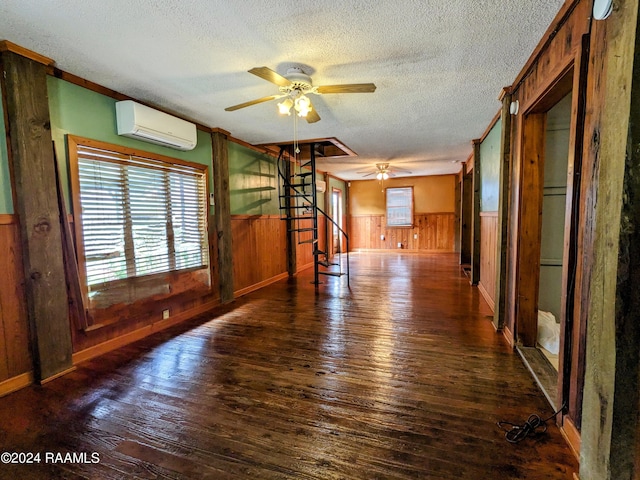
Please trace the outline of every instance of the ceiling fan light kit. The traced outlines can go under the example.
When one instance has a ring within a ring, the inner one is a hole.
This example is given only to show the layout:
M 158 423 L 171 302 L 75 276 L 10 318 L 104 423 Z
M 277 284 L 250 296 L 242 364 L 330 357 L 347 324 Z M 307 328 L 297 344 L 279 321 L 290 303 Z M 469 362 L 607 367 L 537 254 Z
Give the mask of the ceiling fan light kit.
M 280 94 L 269 96 L 228 107 L 224 110 L 232 111 L 268 101 L 287 97 L 277 104 L 278 112 L 284 115 L 291 115 L 292 108 L 296 111 L 298 116 L 306 119 L 307 123 L 314 123 L 321 120 L 307 94 L 353 93 L 370 93 L 375 91 L 376 87 L 373 83 L 357 84 L 329 85 L 314 87 L 310 76 L 304 73 L 301 68 L 289 68 L 284 76 L 283 76 L 265 66 L 252 68 L 249 72 L 265 80 L 278 85 Z

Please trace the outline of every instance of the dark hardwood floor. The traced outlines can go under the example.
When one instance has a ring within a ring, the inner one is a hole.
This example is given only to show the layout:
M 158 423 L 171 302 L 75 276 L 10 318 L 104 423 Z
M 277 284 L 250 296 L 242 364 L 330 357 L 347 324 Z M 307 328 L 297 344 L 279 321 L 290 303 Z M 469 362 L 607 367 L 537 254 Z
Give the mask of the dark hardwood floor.
M 578 464 L 555 426 L 516 445 L 507 443 L 495 422 L 503 420 L 521 423 L 533 412 L 545 417 L 553 413 L 522 362 L 490 324 L 489 309 L 462 273 L 454 255 L 374 254 L 352 254 L 351 292 L 344 279 L 327 277 L 316 293 L 310 282 L 312 272 L 264 288 L 194 320 L 80 365 L 77 370 L 44 386 L 34 386 L 0 399 L 0 451 L 41 453 L 41 463 L 28 465 L 0 464 L 0 479 L 93 479 L 203 479 L 570 479 Z M 45 453 L 59 454 L 58 462 L 68 453 L 87 453 L 86 463 L 47 463 Z

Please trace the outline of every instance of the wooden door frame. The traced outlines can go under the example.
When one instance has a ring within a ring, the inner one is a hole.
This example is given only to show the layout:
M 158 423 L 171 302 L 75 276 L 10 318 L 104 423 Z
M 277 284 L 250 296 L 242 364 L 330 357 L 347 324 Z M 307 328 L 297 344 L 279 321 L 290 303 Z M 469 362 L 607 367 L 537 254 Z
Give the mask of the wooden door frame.
M 586 79 L 586 65 L 583 59 L 583 49 L 576 57 L 524 110 L 521 121 L 520 166 L 519 180 L 520 186 L 520 202 L 518 228 L 519 238 L 517 254 L 515 336 L 525 346 L 536 347 L 540 262 L 540 248 L 542 217 L 542 188 L 544 180 L 544 160 L 546 117 L 547 111 L 568 93 L 573 93 L 572 99 L 567 171 L 567 194 L 565 208 L 564 240 L 561 302 L 559 367 L 556 405 L 568 404 L 568 426 L 573 426 L 571 419 L 580 413 L 579 400 L 584 367 L 584 334 L 583 327 L 574 323 L 574 309 L 573 288 L 578 263 L 576 250 L 578 231 L 580 176 L 583 134 L 584 100 L 580 94 Z M 573 429 L 575 435 L 579 437 L 579 433 Z
M 469 166 L 472 156 L 463 166 L 461 174 L 461 183 L 460 226 L 460 259 L 459 261 L 461 265 L 470 265 L 472 254 L 472 236 L 471 236 L 473 208 L 473 200 L 472 171 Z
M 533 101 L 525 107 L 522 117 L 520 157 L 520 203 L 518 228 L 519 234 L 519 241 L 517 259 L 517 272 L 516 295 L 517 303 L 515 325 L 516 337 L 524 347 L 535 347 L 537 339 L 537 318 L 539 291 L 541 230 L 542 222 L 542 200 L 543 196 L 546 114 L 556 103 L 573 90 L 574 62 L 571 62 L 553 82 Z M 573 167 L 576 144 L 576 119 L 573 114 L 571 119 L 568 162 L 568 171 L 574 173 Z M 573 205 L 573 182 L 568 174 L 567 197 L 567 205 Z M 563 268 L 563 303 L 566 297 L 567 264 Z M 565 236 L 573 214 L 570 209 L 565 216 Z M 567 258 L 567 244 L 562 258 Z M 561 317 L 561 327 L 565 321 Z
M 344 230 L 344 226 L 341 218 L 343 215 L 344 207 L 343 190 L 337 187 L 333 186 L 331 187 L 330 198 L 331 210 L 330 214 L 334 221 Z M 330 226 L 331 231 L 329 236 L 331 245 L 330 246 L 330 255 L 333 255 L 342 251 L 342 235 L 340 231 L 338 231 L 338 250 L 334 252 L 335 246 L 334 242 L 335 240 L 333 232 L 335 227 L 332 223 Z M 333 206 L 334 208 L 333 195 L 338 192 L 340 208 L 340 212 L 335 212 Z

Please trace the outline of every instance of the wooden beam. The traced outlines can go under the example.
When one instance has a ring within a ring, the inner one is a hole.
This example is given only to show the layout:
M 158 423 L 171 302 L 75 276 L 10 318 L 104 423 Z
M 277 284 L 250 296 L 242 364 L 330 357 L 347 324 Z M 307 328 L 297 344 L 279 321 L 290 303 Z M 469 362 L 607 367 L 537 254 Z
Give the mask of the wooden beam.
M 513 91 L 517 90 L 537 61 L 555 37 L 558 32 L 567 21 L 581 0 L 566 0 L 549 26 L 545 33 L 529 58 L 527 62 L 521 70 L 513 83 Z
M 53 66 L 55 62 L 51 58 L 47 57 L 25 48 L 6 40 L 2 40 L 4 41 L 0 41 L 0 52 L 12 52 L 22 57 L 30 59 L 36 62 L 46 66 Z
M 454 223 L 455 221 L 454 236 L 454 252 L 461 252 L 461 238 L 462 228 L 461 217 L 462 195 L 462 185 L 463 179 L 462 175 L 458 174 L 455 180 L 455 216 Z
M 466 162 L 463 167 L 461 186 L 461 199 L 460 214 L 461 218 L 460 227 L 461 232 L 460 261 L 460 265 L 469 265 L 471 262 L 472 248 L 472 237 L 471 233 L 472 229 L 473 207 L 473 192 L 472 171 L 470 174 L 466 169 L 470 162 Z
M 638 407 L 640 403 L 640 272 L 640 178 L 637 173 L 640 156 L 640 34 L 638 28 L 638 0 L 618 0 L 611 15 L 606 21 L 594 21 L 592 25 L 589 64 L 591 72 L 586 91 L 586 110 L 581 190 L 583 246 L 582 254 L 581 311 L 587 326 L 585 379 L 582 416 L 580 477 L 584 480 L 638 479 L 640 475 L 640 422 Z
M 563 398 L 560 403 L 567 403 L 563 424 L 570 419 L 579 433 L 581 422 L 585 372 L 586 324 L 582 321 L 579 307 L 580 301 L 576 296 L 576 288 L 579 282 L 581 261 L 579 252 L 581 196 L 582 161 L 584 145 L 585 112 L 586 107 L 584 94 L 573 94 L 572 99 L 572 116 L 568 168 L 567 199 L 572 199 L 568 202 L 565 217 L 565 245 L 563 263 L 563 294 L 561 315 L 559 365 L 563 365 L 558 374 L 558 390 Z M 574 80 L 573 92 L 586 92 L 589 66 L 589 36 L 584 34 L 581 48 L 576 57 L 573 76 Z M 575 439 L 575 435 L 567 435 L 570 442 Z M 572 447 L 579 452 L 579 442 Z
M 221 132 L 212 132 L 214 174 L 215 226 L 217 239 L 218 257 L 218 268 L 220 295 L 221 302 L 226 303 L 232 301 L 234 297 L 233 263 L 231 217 L 228 154 L 227 136 Z
M 511 93 L 504 89 L 500 97 L 502 101 L 501 118 L 501 135 L 499 181 L 498 216 L 498 221 L 496 247 L 496 271 L 494 320 L 494 325 L 497 330 L 502 330 L 505 324 L 507 287 L 507 256 L 509 213 L 509 190 L 511 155 L 511 134 L 512 116 L 510 112 L 510 106 L 512 99 Z
M 473 192 L 471 240 L 471 276 L 470 281 L 472 285 L 478 285 L 480 278 L 480 259 L 481 239 L 480 216 L 480 206 L 481 185 L 480 172 L 481 168 L 480 149 L 481 142 L 479 138 L 472 141 L 473 147 L 473 163 L 474 167 L 472 176 Z
M 1 55 L 4 73 L 2 82 L 9 122 L 8 127 L 16 197 L 16 211 L 20 220 L 23 249 L 23 261 L 28 315 L 32 331 L 32 348 L 34 355 L 36 380 L 41 381 L 67 370 L 72 366 L 71 358 L 72 348 L 62 246 L 60 216 L 57 201 L 57 193 L 46 81 L 46 67 L 42 63 L 5 50 Z
M 520 218 L 518 239 L 519 243 L 517 264 L 517 317 L 517 339 L 526 347 L 535 347 L 537 340 L 537 313 L 540 267 L 540 250 L 542 211 L 542 196 L 544 180 L 544 163 L 546 114 L 528 114 L 523 121 L 521 155 L 520 184 Z

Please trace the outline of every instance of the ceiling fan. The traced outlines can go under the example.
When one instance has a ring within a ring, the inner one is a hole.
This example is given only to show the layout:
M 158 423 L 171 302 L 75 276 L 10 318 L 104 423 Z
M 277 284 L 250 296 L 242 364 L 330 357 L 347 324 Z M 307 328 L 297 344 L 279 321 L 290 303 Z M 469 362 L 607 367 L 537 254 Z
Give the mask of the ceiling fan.
M 392 166 L 388 163 L 376 163 L 374 171 L 366 171 L 356 172 L 359 174 L 363 174 L 363 177 L 367 177 L 375 175 L 377 180 L 386 180 L 391 177 L 395 177 L 396 173 L 393 172 L 408 174 L 411 174 L 412 172 L 408 170 L 396 166 Z
M 232 111 L 272 100 L 284 98 L 278 105 L 279 113 L 290 115 L 293 107 L 298 116 L 305 118 L 308 123 L 315 123 L 321 119 L 307 95 L 311 94 L 354 93 L 370 93 L 375 91 L 376 87 L 373 83 L 313 86 L 311 77 L 303 72 L 301 68 L 289 68 L 284 77 L 266 66 L 252 68 L 248 72 L 279 86 L 279 94 L 272 95 L 225 108 L 225 111 Z

